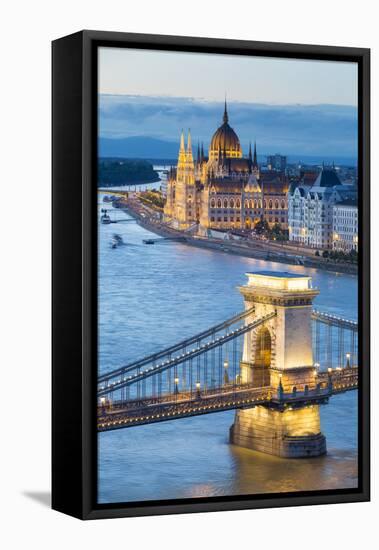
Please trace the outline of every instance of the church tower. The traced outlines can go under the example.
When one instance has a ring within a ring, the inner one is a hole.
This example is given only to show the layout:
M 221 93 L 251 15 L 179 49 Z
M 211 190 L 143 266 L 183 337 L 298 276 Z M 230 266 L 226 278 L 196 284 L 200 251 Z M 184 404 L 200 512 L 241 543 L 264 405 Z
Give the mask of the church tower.
M 182 131 L 178 158 L 175 200 L 175 218 L 178 224 L 179 228 L 184 229 L 188 227 L 196 221 L 196 198 L 195 175 L 195 169 L 192 151 L 192 144 L 190 131 L 188 132 L 187 147 L 185 147 L 184 133 Z
M 257 157 L 256 140 L 254 143 L 254 154 L 252 162 L 252 169 L 254 173 L 255 173 L 258 178 L 259 174 L 259 167 Z

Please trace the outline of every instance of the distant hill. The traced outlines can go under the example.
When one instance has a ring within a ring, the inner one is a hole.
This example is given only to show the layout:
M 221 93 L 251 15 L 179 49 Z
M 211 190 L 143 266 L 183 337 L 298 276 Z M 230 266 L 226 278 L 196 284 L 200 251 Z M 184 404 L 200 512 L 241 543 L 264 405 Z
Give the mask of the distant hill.
M 166 140 L 156 138 L 140 136 L 120 138 L 99 138 L 99 157 L 133 158 L 137 158 L 149 160 L 154 164 L 158 164 L 165 159 L 167 160 L 166 164 L 176 164 L 176 160 L 178 155 L 178 143 Z M 288 163 L 296 163 L 300 162 L 310 164 L 319 165 L 323 163 L 331 164 L 334 162 L 339 165 L 352 166 L 356 166 L 356 157 L 351 157 L 338 155 L 332 156 L 310 155 L 298 153 L 295 155 L 288 155 L 287 158 Z M 266 163 L 266 154 L 271 154 L 277 150 L 273 149 L 270 153 L 260 152 L 258 159 L 258 163 Z M 248 149 L 248 144 L 242 144 L 243 149 L 246 153 Z M 196 145 L 193 149 L 194 156 L 196 157 Z
M 163 158 L 177 158 L 178 152 L 178 143 L 172 142 L 150 137 L 136 136 L 116 139 L 99 137 L 99 157 L 143 158 L 144 159 L 152 158 L 156 159 Z

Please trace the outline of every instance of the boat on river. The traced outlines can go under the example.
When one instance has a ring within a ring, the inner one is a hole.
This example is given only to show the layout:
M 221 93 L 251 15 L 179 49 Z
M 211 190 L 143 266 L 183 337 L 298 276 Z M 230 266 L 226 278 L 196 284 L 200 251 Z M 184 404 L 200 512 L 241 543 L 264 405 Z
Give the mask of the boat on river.
M 101 210 L 102 214 L 100 220 L 102 224 L 109 224 L 111 223 L 111 219 L 109 215 L 108 214 L 106 209 L 103 209 Z

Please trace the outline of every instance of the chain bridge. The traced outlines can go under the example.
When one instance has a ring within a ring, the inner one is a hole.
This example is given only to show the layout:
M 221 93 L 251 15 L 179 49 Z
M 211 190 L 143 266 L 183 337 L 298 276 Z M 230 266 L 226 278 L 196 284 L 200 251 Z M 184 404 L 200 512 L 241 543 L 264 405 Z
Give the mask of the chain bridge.
M 230 433 L 230 442 L 280 456 L 316 456 L 327 451 L 325 439 L 321 432 L 319 417 L 319 406 L 327 403 L 332 395 L 358 388 L 358 322 L 313 309 L 312 302 L 319 290 L 313 288 L 309 276 L 273 272 L 247 273 L 250 282 L 239 289 L 245 300 L 245 310 L 222 322 L 160 351 L 100 375 L 98 379 L 98 431 L 106 431 L 236 409 L 236 418 Z

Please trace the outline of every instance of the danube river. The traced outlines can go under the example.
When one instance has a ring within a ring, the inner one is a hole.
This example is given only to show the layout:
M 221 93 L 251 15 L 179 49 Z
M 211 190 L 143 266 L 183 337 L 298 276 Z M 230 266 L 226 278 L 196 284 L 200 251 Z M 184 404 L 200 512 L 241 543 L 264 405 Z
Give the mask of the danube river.
M 130 362 L 203 330 L 243 309 L 243 300 L 236 287 L 246 283 L 245 272 L 265 269 L 309 274 L 320 291 L 315 303 L 316 307 L 342 316 L 357 319 L 357 277 L 256 260 L 169 242 L 144 246 L 142 240 L 153 235 L 134 222 L 99 226 L 99 371 L 104 372 Z M 98 500 L 103 503 L 295 491 L 356 487 L 357 480 L 357 391 L 333 397 L 328 405 L 321 407 L 322 429 L 327 439 L 328 453 L 325 457 L 306 459 L 283 459 L 233 446 L 228 443 L 229 428 L 233 421 L 234 412 L 226 412 L 107 432 L 99 433 Z M 110 242 L 114 232 L 121 235 L 126 245 L 112 250 Z M 119 218 L 126 217 L 122 212 L 111 212 L 111 216 Z M 99 208 L 105 206 L 99 193 Z

